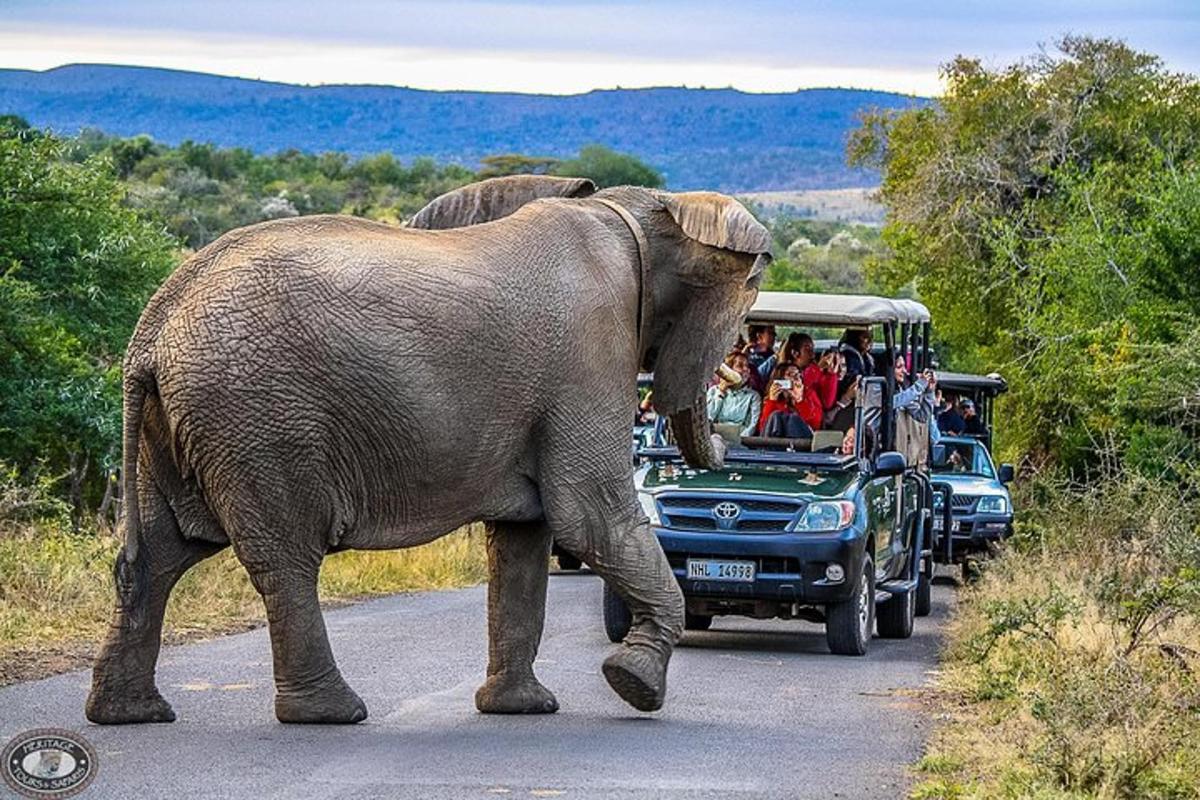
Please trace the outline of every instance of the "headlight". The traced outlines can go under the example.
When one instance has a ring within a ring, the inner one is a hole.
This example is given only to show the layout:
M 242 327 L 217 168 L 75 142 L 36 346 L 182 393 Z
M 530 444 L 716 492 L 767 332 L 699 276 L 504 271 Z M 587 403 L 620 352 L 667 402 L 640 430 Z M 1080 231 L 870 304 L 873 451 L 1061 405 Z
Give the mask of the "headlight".
M 933 497 L 933 506 L 934 510 L 940 510 L 943 508 L 945 500 L 944 499 L 944 495 L 940 492 L 934 492 Z
M 839 530 L 848 526 L 852 521 L 855 515 L 855 507 L 852 502 L 843 500 L 814 502 L 808 505 L 800 519 L 796 524 L 794 530 L 799 531 L 828 531 Z
M 980 499 L 976 509 L 978 513 L 1002 514 L 1009 512 L 1009 503 L 1007 498 L 999 495 L 993 496 L 985 496 Z
M 655 526 L 660 525 L 660 518 L 658 513 L 657 504 L 653 495 L 647 492 L 638 491 L 638 498 L 643 510 L 649 519 L 650 524 Z

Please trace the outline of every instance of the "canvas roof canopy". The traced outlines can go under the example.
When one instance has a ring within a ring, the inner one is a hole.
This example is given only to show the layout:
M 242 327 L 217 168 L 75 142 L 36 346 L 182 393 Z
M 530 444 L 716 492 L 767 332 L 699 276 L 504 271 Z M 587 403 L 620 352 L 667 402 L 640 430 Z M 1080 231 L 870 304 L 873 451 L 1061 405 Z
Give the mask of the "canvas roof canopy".
M 999 374 L 994 373 L 984 376 L 971 374 L 937 371 L 936 376 L 939 387 L 947 391 L 955 392 L 972 393 L 978 392 L 990 396 L 995 396 L 1007 391 L 1007 383 Z
M 746 319 L 749 323 L 803 325 L 826 327 L 844 327 L 867 326 L 889 322 L 906 323 L 922 323 L 930 321 L 930 314 L 924 305 L 912 300 L 896 300 L 875 296 L 761 291 Z

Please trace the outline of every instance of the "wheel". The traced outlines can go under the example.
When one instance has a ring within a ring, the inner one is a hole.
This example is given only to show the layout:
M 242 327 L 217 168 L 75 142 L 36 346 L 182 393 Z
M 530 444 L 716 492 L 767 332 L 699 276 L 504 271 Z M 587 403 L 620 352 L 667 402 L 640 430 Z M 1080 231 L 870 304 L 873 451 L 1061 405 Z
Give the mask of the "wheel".
M 701 631 L 708 630 L 711 626 L 713 619 L 712 615 L 694 615 L 690 613 L 685 613 L 685 630 Z
M 581 560 L 570 554 L 560 551 L 557 555 L 557 559 L 560 570 L 579 570 L 582 565 Z
M 911 589 L 901 594 L 895 594 L 877 609 L 877 630 L 880 637 L 890 639 L 905 639 L 910 638 L 913 632 L 916 604 L 917 589 Z
M 932 559 L 926 559 L 920 572 L 916 593 L 915 616 L 924 617 L 930 615 L 932 608 L 932 582 L 934 567 Z
M 874 598 L 875 588 L 875 576 L 872 559 L 866 557 L 853 588 L 851 598 L 843 602 L 827 605 L 826 610 L 826 633 L 827 643 L 832 653 L 837 655 L 866 655 L 874 626 L 875 606 Z
M 603 589 L 603 614 L 605 630 L 610 641 L 618 643 L 624 640 L 632 625 L 632 614 L 623 599 L 604 582 Z

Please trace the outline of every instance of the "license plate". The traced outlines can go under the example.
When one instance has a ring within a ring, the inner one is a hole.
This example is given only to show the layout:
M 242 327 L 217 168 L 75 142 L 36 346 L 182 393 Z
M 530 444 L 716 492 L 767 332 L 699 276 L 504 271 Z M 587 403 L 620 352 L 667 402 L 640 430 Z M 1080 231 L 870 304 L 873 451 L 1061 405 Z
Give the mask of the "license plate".
M 934 531 L 941 532 L 944 528 L 943 519 L 939 517 L 935 517 L 934 522 Z M 951 533 L 957 533 L 960 529 L 960 522 L 957 520 L 952 520 L 951 525 Z
M 747 561 L 728 561 L 688 559 L 687 564 L 688 579 L 699 580 L 741 582 L 753 582 L 755 578 L 755 563 Z

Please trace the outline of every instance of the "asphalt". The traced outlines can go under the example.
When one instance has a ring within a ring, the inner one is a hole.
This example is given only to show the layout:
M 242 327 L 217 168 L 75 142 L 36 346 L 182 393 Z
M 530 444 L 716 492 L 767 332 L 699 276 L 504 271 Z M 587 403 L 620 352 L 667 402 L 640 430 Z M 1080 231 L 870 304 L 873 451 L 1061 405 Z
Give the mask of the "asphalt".
M 81 732 L 99 751 L 99 775 L 81 798 L 487 798 L 550 797 L 577 798 L 894 798 L 904 797 L 909 765 L 919 757 L 929 722 L 913 695 L 936 667 L 940 627 L 953 601 L 953 588 L 936 585 L 933 616 L 919 620 L 910 641 L 875 640 L 864 659 L 829 655 L 820 625 L 719 617 L 710 632 L 686 634 L 671 664 L 666 707 L 655 714 L 640 714 L 622 703 L 608 687 L 598 668 L 611 647 L 601 628 L 599 578 L 566 572 L 552 577 L 546 630 L 536 670 L 563 706 L 555 716 L 489 717 L 475 712 L 472 695 L 483 678 L 486 660 L 484 588 L 395 596 L 326 612 L 327 625 L 342 672 L 368 704 L 370 718 L 355 726 L 285 726 L 274 721 L 269 645 L 266 629 L 165 649 L 159 665 L 158 684 L 180 718 L 174 724 L 106 727 L 87 724 L 82 713 L 90 673 L 76 672 L 0 689 L 0 741 L 34 727 L 60 727 Z

